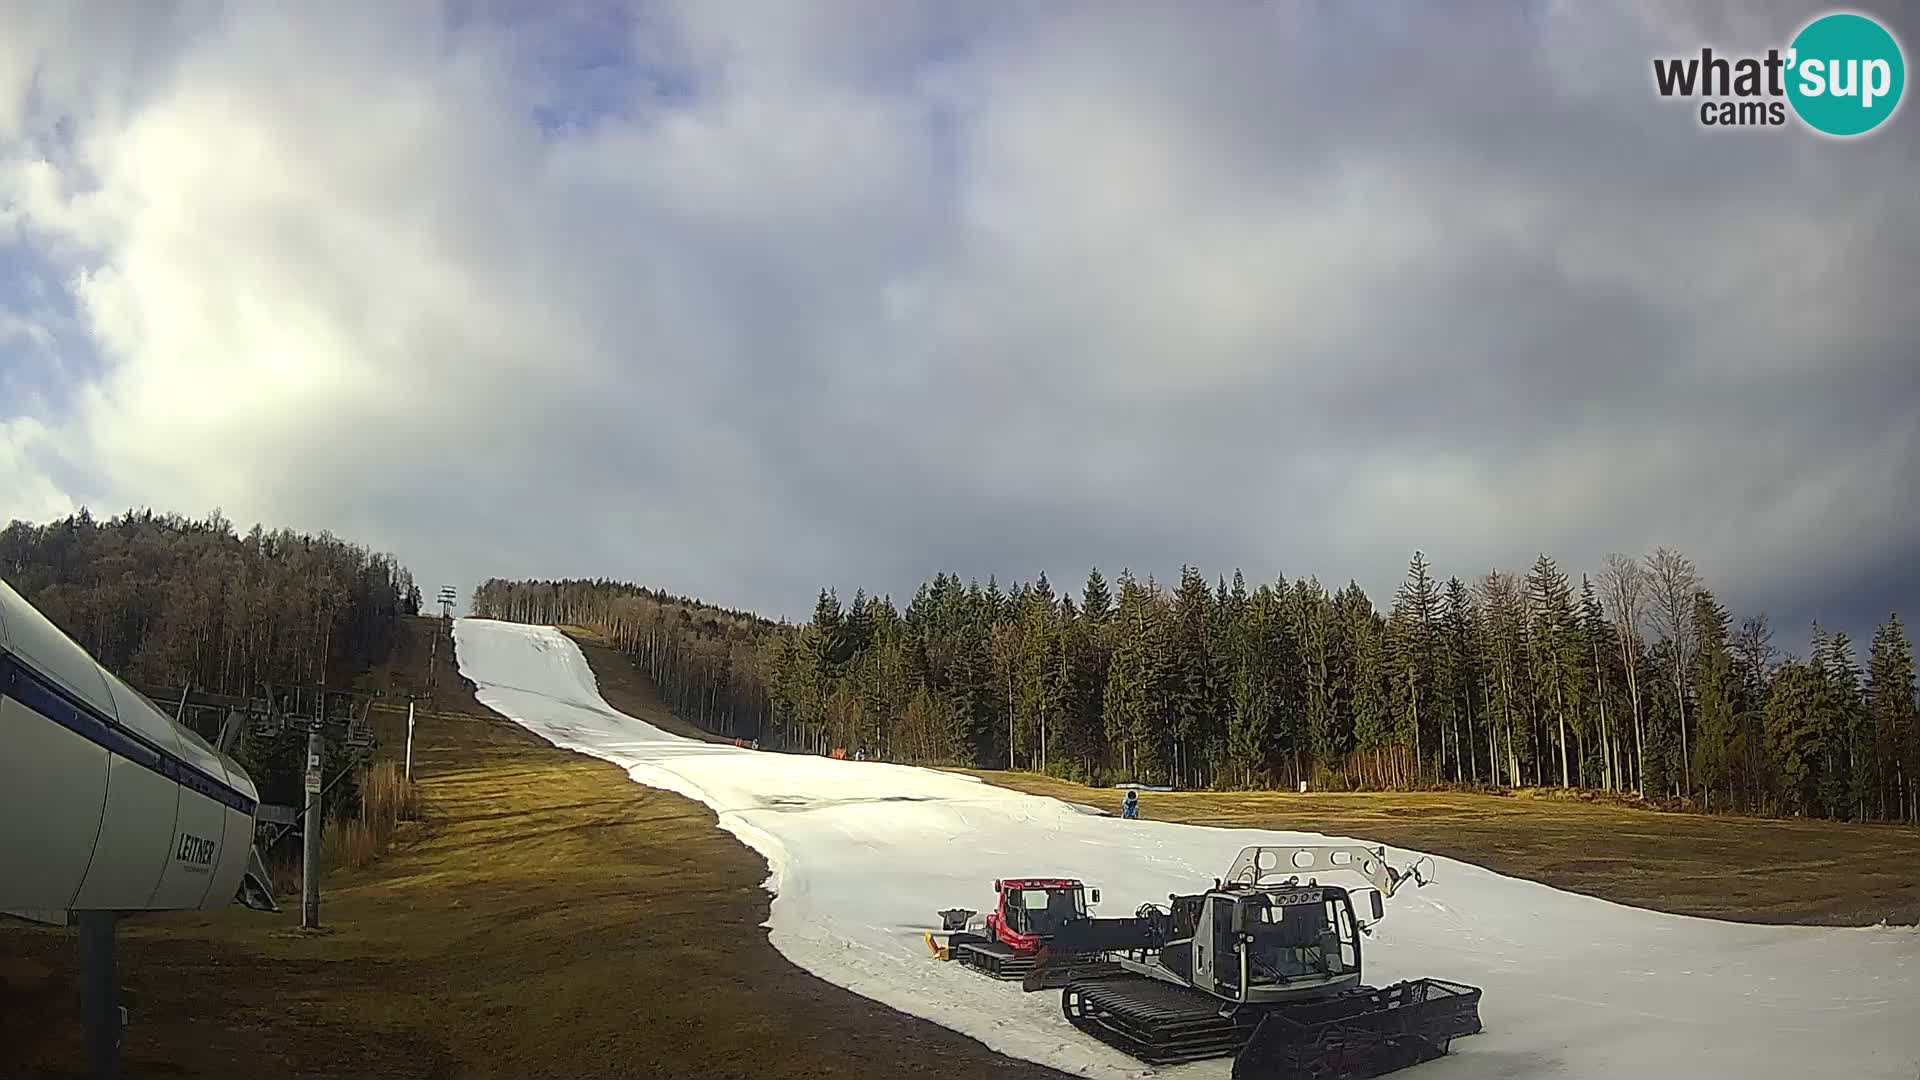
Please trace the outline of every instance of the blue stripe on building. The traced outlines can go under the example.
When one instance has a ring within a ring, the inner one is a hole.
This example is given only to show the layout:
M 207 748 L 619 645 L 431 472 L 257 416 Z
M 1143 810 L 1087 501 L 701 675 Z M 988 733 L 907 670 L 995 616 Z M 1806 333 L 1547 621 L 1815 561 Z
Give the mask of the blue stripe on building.
M 257 801 L 171 751 L 155 745 L 144 736 L 110 719 L 89 703 L 75 696 L 9 654 L 0 657 L 0 695 L 13 698 L 34 712 L 117 755 L 142 766 L 179 785 L 252 817 Z

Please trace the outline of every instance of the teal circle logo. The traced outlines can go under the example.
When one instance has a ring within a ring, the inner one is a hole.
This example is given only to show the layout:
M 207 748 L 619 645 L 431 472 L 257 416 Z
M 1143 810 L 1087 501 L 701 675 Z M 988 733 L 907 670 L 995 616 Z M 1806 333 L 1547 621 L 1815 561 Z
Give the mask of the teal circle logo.
M 1904 59 L 1897 41 L 1877 21 L 1850 12 L 1825 15 L 1804 27 L 1790 44 L 1787 95 L 1798 117 L 1816 130 L 1834 136 L 1855 136 L 1875 129 L 1895 112 L 1904 90 Z

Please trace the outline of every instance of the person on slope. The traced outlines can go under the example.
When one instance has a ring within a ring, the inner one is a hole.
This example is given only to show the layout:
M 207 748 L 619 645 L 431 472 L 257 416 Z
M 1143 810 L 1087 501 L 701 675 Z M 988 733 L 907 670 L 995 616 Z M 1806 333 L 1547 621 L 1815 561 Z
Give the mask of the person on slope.
M 1136 790 L 1129 789 L 1126 794 L 1123 802 L 1122 815 L 1123 819 L 1137 819 L 1139 815 L 1138 794 Z

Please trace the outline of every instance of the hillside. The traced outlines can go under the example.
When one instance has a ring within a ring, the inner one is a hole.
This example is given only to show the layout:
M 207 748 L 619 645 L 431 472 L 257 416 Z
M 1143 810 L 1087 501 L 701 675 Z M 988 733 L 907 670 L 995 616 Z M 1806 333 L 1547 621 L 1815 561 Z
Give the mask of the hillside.
M 934 769 L 695 745 L 606 706 L 577 649 L 555 630 L 474 619 L 457 626 L 464 670 L 477 683 L 480 700 L 555 743 L 610 762 L 642 784 L 684 794 L 718 811 L 722 827 L 767 856 L 772 870 L 771 940 L 783 955 L 821 978 L 978 1039 L 995 1050 L 1097 1080 L 1133 1080 L 1175 1034 L 1150 1035 L 1154 1049 L 1067 1024 L 1060 995 L 1021 994 L 952 965 L 930 964 L 917 939 L 936 911 L 956 905 L 985 908 L 994 879 L 1028 875 L 1078 879 L 1102 889 L 1106 914 L 1127 913 L 1216 879 L 1248 844 L 1293 845 L 1353 834 L 1322 819 L 1304 829 L 1197 827 L 1155 816 L 1125 821 Z M 1388 856 L 1394 867 L 1425 866 L 1435 887 L 1392 888 L 1386 920 L 1365 944 L 1363 980 L 1380 986 L 1426 975 L 1484 990 L 1477 1021 L 1448 1052 L 1461 1058 L 1433 1075 L 1739 1075 L 1758 1080 L 1789 1080 L 1816 1069 L 1893 1079 L 1885 1064 L 1912 1061 L 1920 1049 L 1902 1003 L 1907 970 L 1920 960 L 1920 939 L 1906 928 L 1834 928 L 1684 919 L 1544 885 L 1417 848 Z M 1084 989 L 1087 998 L 1144 1019 L 1173 1009 L 1162 982 L 1135 978 Z M 1323 898 L 1304 880 L 1293 905 L 1338 934 Z M 1676 885 L 1691 871 L 1726 876 L 1740 869 L 1709 855 L 1696 865 L 1659 868 Z M 1258 930 L 1242 961 L 1273 973 L 1289 954 L 1261 951 Z M 1584 847 L 1597 855 L 1632 860 L 1638 841 L 1604 843 L 1598 832 Z M 1215 1060 L 1167 1074 L 1226 1080 L 1231 1063 Z M 1160 951 L 1162 976 L 1184 982 L 1186 949 Z M 1363 958 L 1350 927 L 1343 940 L 1342 971 Z M 1811 856 L 1799 850 L 1760 864 L 1749 850 L 1736 852 L 1754 869 Z M 1626 828 L 1697 817 L 1641 812 Z M 1411 814 L 1427 808 L 1422 795 L 1396 796 Z M 1220 917 L 1192 954 L 1228 932 Z M 1754 829 L 1760 846 L 1778 830 Z M 1214 1013 L 1195 1002 L 1196 1023 Z
M 628 655 L 656 682 L 673 713 L 701 729 L 785 749 L 844 750 L 899 763 L 1021 770 L 1101 784 L 1130 781 L 1194 790 L 1459 790 L 1596 792 L 1707 812 L 1920 825 L 1920 718 L 1911 641 L 1897 613 L 1876 630 L 1863 667 L 1848 635 L 1815 629 L 1804 660 L 1782 652 L 1764 612 L 1736 622 L 1685 556 L 1664 547 L 1641 559 L 1617 556 L 1578 585 L 1544 554 L 1527 573 L 1441 581 L 1418 550 L 1386 612 L 1355 583 L 1330 591 L 1314 577 L 1250 582 L 1238 571 L 1214 584 L 1188 565 L 1174 587 L 1123 570 L 1111 586 L 1096 567 L 1077 596 L 1039 577 L 1005 587 L 939 572 L 899 608 L 888 595 L 819 593 L 811 620 L 791 627 L 612 581 L 489 582 L 475 595 L 478 613 L 521 623 L 584 623 Z
M 379 864 L 329 880 L 319 937 L 296 932 L 297 915 L 149 916 L 126 924 L 121 969 L 132 1020 L 126 1042 L 130 1072 L 160 1075 L 436 1077 L 627 1074 L 719 1077 L 950 1076 L 1000 1080 L 1059 1075 L 990 1053 L 973 1041 L 822 982 L 785 961 L 767 942 L 766 863 L 716 827 L 714 815 L 695 802 L 629 782 L 619 767 L 555 749 L 480 707 L 453 665 L 441 666 L 437 708 L 422 715 L 415 752 L 428 818 Z M 1469 795 L 1149 795 L 1147 816 L 1230 825 L 1343 831 L 1439 851 L 1574 890 L 1657 908 L 1763 921 L 1828 922 L 1912 921 L 1914 886 L 1902 870 L 1920 856 L 1920 835 L 1909 829 L 1710 818 L 1556 801 Z M 32 1075 L 81 1075 L 71 934 L 15 923 L 0 926 L 0 1043 Z M 671 719 L 626 657 L 576 631 L 602 692 L 614 706 L 661 725 Z M 424 680 L 430 619 L 408 619 L 394 657 L 367 680 Z M 1107 807 L 1119 794 L 1021 774 L 979 772 L 988 781 Z M 389 713 L 380 726 L 390 751 L 404 735 L 404 714 Z
M 714 815 L 695 802 L 630 783 L 618 768 L 555 748 L 478 707 L 453 668 L 442 666 L 438 707 L 419 722 L 415 754 L 428 819 L 378 864 L 327 881 L 320 935 L 301 934 L 297 906 L 275 917 L 236 909 L 213 915 L 154 915 L 123 924 L 120 969 L 131 1017 L 125 1051 L 129 1075 L 340 1077 L 686 1076 L 719 1078 L 940 1076 L 992 1080 L 1036 1080 L 1058 1074 L 986 1052 L 979 1044 L 817 980 L 781 958 L 766 941 L 766 863 L 715 827 Z M 0 921 L 0 1075 L 79 1077 L 83 1071 L 72 933 Z M 600 647 L 587 648 L 611 701 L 657 720 L 666 715 L 631 667 Z M 408 619 L 394 660 L 367 678 L 425 680 L 426 632 L 436 620 Z M 404 712 L 381 721 L 388 751 L 404 737 Z

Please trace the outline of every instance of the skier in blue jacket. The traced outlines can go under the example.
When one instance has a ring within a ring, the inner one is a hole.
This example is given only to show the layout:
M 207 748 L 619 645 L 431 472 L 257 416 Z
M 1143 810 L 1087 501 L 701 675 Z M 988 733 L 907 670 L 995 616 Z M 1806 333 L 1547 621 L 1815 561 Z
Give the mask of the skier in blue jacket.
M 1137 819 L 1139 815 L 1138 797 L 1137 791 L 1129 789 L 1126 794 L 1123 802 L 1122 817 L 1126 819 Z

